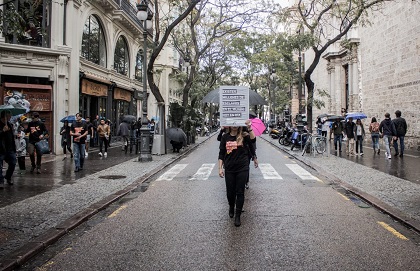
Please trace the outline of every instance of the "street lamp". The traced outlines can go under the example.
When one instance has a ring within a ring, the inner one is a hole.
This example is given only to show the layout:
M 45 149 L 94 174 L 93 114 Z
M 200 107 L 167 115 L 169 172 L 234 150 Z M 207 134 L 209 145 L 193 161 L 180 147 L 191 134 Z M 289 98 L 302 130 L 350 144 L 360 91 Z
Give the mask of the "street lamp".
M 147 38 L 148 34 L 147 29 L 150 29 L 152 27 L 152 23 L 153 13 L 148 7 L 147 1 L 143 0 L 141 3 L 137 4 L 137 10 L 138 8 L 137 17 L 138 19 L 143 22 L 143 79 L 143 88 L 142 111 L 142 118 L 140 132 L 141 142 L 139 162 L 143 162 L 148 161 L 152 161 L 150 146 L 150 128 L 148 127 L 147 110 L 147 97 L 148 99 L 147 90 Z
M 270 114 L 274 114 L 272 115 L 270 115 L 270 122 L 272 118 L 273 120 L 273 115 L 274 115 L 274 119 L 276 122 L 276 109 L 275 111 L 276 104 L 275 100 L 276 94 L 275 96 L 276 85 L 276 81 L 278 77 L 277 78 L 276 70 L 274 69 L 272 69 L 270 76 L 269 76 L 272 83 L 272 97 L 270 97 L 271 103 L 271 110 Z

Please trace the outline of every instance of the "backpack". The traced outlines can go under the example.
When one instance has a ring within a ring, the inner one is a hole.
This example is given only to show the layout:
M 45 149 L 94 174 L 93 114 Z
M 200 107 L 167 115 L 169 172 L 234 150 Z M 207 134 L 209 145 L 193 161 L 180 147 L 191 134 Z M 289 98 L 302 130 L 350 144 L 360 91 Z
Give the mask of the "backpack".
M 375 122 L 371 124 L 371 132 L 374 133 L 379 133 L 379 126 L 380 126 L 378 122 Z

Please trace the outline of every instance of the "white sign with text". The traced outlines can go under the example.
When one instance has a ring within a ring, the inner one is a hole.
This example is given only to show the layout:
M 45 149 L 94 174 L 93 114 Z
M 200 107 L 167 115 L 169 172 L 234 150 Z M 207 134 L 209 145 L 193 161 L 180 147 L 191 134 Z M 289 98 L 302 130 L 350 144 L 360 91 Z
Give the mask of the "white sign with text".
M 220 126 L 245 126 L 245 121 L 249 119 L 249 88 L 245 86 L 222 86 L 219 88 L 220 102 Z

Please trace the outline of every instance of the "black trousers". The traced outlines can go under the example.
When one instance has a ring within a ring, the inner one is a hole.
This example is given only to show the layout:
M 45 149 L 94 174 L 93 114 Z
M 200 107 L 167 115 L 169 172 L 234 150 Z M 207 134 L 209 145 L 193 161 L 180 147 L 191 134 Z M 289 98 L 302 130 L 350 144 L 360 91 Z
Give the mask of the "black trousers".
M 244 201 L 244 196 L 245 184 L 249 175 L 249 170 L 245 170 L 247 171 L 233 172 L 225 172 L 225 179 L 227 195 L 228 202 L 230 206 L 235 206 L 236 203 L 236 208 L 237 210 L 241 210 L 243 209 Z
M 25 156 L 20 156 L 16 159 L 18 160 L 19 169 L 22 170 L 26 170 L 25 160 Z

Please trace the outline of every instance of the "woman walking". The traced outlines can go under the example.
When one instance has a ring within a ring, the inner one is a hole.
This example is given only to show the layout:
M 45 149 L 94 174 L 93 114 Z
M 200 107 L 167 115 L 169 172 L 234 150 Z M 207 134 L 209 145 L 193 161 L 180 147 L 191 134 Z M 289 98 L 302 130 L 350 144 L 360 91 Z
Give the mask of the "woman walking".
M 379 126 L 380 126 L 375 117 L 372 117 L 371 122 L 369 128 L 371 135 L 372 142 L 374 153 L 380 154 L 379 137 Z
M 110 135 L 110 128 L 108 124 L 106 124 L 104 119 L 102 119 L 101 118 L 100 123 L 97 128 L 97 132 L 99 136 L 99 141 L 100 149 L 98 155 L 101 156 L 107 157 L 108 140 Z M 102 153 L 102 147 L 104 144 L 104 153 Z
M 229 203 L 229 216 L 232 218 L 235 214 L 235 226 L 239 227 L 241 224 L 240 218 L 244 202 L 244 196 L 245 184 L 247 180 L 249 172 L 249 152 L 251 153 L 254 162 L 254 166 L 258 168 L 258 163 L 254 147 L 248 132 L 244 132 L 242 127 L 232 126 L 228 128 L 227 133 L 222 136 L 219 149 L 219 176 L 225 179 L 228 203 Z
M 63 147 L 63 152 L 65 156 L 64 159 L 68 158 L 67 157 L 67 149 L 70 153 L 72 159 L 73 157 L 73 153 L 71 147 L 71 141 L 70 130 L 70 126 L 68 125 L 68 121 L 64 121 L 63 127 L 61 127 L 60 132 L 61 137 L 62 135 L 61 143 L 62 149 Z
M 365 135 L 365 131 L 362 123 L 360 119 L 357 119 L 356 122 L 355 130 L 356 140 L 356 155 L 360 155 L 363 156 L 363 142 Z M 360 147 L 360 151 L 359 153 L 359 149 Z
M 16 136 L 15 142 L 16 146 L 16 154 L 19 167 L 19 174 L 25 174 L 26 170 L 25 160 L 26 154 L 26 150 L 27 146 L 25 137 L 24 128 L 21 126 L 18 127 L 18 132 Z

